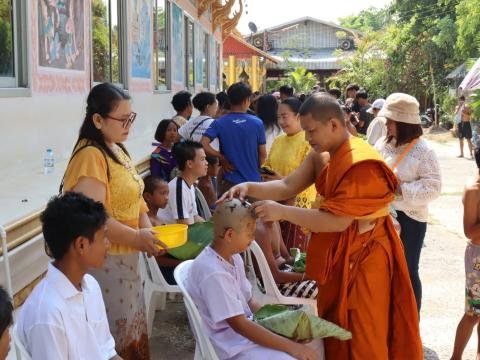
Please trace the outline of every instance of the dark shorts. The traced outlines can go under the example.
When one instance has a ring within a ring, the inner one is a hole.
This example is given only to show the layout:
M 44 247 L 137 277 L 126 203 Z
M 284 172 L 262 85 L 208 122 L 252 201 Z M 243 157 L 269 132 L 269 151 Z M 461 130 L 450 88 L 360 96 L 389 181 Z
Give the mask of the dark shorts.
M 468 121 L 461 121 L 458 125 L 458 135 L 460 139 L 466 138 L 467 139 L 471 139 L 472 137 L 472 130 L 471 123 Z

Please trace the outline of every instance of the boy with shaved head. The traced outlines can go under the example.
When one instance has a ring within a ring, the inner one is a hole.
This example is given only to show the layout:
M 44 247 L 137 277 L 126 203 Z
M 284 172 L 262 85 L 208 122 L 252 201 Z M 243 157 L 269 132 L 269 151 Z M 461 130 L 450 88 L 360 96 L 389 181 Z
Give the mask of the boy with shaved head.
M 255 233 L 255 219 L 250 203 L 234 199 L 222 203 L 217 207 L 213 216 L 214 228 L 214 239 L 212 245 L 208 247 L 195 259 L 186 283 L 186 287 L 198 309 L 203 321 L 208 335 L 220 359 L 251 360 L 275 359 L 280 360 L 295 359 L 314 360 L 321 359 L 320 354 L 305 345 L 297 343 L 275 334 L 257 324 L 252 321 L 253 312 L 258 309 L 252 298 L 251 286 L 246 277 L 243 262 L 239 253 L 245 251 L 253 240 Z
M 317 306 L 319 316 L 352 331 L 352 341 L 344 342 L 326 338 L 325 345 L 326 358 L 339 359 L 407 359 L 418 360 L 423 359 L 416 305 L 401 242 L 389 215 L 389 204 L 393 201 L 398 184 L 396 177 L 377 152 L 362 139 L 351 136 L 346 126 L 343 113 L 336 100 L 326 94 L 316 94 L 307 99 L 300 110 L 300 119 L 308 141 L 317 154 L 312 153 L 296 171 L 284 179 L 265 183 L 246 183 L 235 186 L 223 198 L 250 196 L 257 199 L 283 200 L 291 198 L 315 182 L 318 194 L 317 209 L 305 209 L 282 205 L 273 201 L 259 201 L 253 205 L 258 217 L 265 221 L 285 220 L 309 229 L 312 233 L 307 252 L 307 275 L 317 281 L 318 291 Z

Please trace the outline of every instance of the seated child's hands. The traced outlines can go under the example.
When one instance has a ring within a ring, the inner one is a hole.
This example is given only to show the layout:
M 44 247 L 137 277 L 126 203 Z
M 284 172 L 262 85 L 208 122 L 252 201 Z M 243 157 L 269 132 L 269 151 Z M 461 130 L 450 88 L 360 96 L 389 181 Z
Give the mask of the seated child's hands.
M 303 360 L 319 360 L 320 358 L 320 354 L 318 353 L 313 349 L 305 345 L 298 343 L 293 342 L 289 350 L 288 348 L 288 353 L 293 357 L 296 359 Z

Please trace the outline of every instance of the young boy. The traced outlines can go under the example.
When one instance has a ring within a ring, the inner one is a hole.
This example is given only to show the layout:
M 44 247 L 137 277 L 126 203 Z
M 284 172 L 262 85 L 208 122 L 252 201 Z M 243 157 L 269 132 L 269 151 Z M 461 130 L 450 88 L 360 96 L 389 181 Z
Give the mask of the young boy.
M 164 209 L 168 205 L 169 193 L 168 183 L 161 177 L 157 176 L 148 175 L 144 179 L 145 188 L 144 189 L 143 196 L 149 210 L 147 214 L 153 226 L 159 226 L 165 224 L 165 221 L 159 218 L 157 214 L 158 214 L 159 209 Z
M 168 200 L 168 204 L 166 208 L 159 211 L 159 215 L 166 220 L 166 224 L 178 223 L 190 225 L 199 222 L 204 222 L 204 219 L 198 214 L 194 185 L 199 178 L 207 174 L 208 165 L 205 154 L 201 144 L 190 140 L 186 140 L 176 144 L 172 150 L 173 155 L 181 172 L 180 176 L 173 179 L 168 185 L 170 195 Z
M 176 123 L 179 128 L 186 124 L 190 118 L 192 114 L 193 110 L 193 105 L 191 100 L 192 94 L 187 91 L 182 90 L 176 93 L 173 97 L 171 103 L 173 107 L 177 114 L 171 119 Z
M 480 173 L 476 179 L 466 186 L 464 190 L 463 200 L 464 210 L 464 231 L 465 235 L 469 241 L 466 248 L 465 255 L 465 263 L 466 283 L 465 292 L 466 296 L 465 307 L 465 313 L 459 323 L 457 328 L 453 353 L 451 360 L 460 360 L 464 350 L 471 336 L 473 328 L 479 324 L 480 316 Z M 480 170 L 480 149 L 475 149 L 475 158 L 477 166 Z M 480 356 L 480 348 L 477 349 L 477 360 Z M 480 345 L 480 332 L 478 332 L 478 341 Z
M 255 218 L 249 204 L 236 199 L 219 204 L 213 216 L 214 226 L 214 239 L 212 245 L 206 248 L 194 261 L 186 287 L 197 307 L 204 322 L 207 333 L 220 359 L 250 360 L 271 359 L 281 360 L 294 358 L 307 360 L 320 359 L 319 354 L 305 345 L 294 342 L 269 331 L 252 321 L 252 314 L 259 308 L 252 298 L 251 286 L 246 277 L 242 259 L 239 254 L 247 249 L 255 235 Z
M 6 291 L 0 286 L 0 360 L 5 360 L 9 352 L 10 348 L 10 333 L 9 331 L 13 321 L 13 306 L 10 298 Z
M 94 201 L 80 193 L 69 192 L 51 199 L 41 217 L 47 252 L 54 260 L 48 266 L 46 277 L 37 285 L 20 310 L 18 321 L 18 336 L 33 360 L 96 359 L 121 359 L 116 353 L 114 340 L 110 332 L 101 290 L 96 280 L 90 275 L 86 274 L 89 269 L 102 267 L 109 248 L 109 244 L 106 235 L 106 226 L 107 214 L 102 204 Z

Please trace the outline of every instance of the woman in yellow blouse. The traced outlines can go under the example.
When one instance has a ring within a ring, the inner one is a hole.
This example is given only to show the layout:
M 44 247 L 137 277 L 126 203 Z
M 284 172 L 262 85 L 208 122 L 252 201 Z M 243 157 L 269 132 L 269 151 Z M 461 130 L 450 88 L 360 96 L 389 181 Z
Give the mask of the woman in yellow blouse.
M 91 273 L 100 284 L 105 302 L 110 329 L 115 340 L 117 353 L 124 359 L 149 359 L 149 347 L 143 290 L 138 268 L 139 251 L 152 255 L 158 255 L 159 251 L 155 244 L 163 245 L 155 237 L 151 230 L 151 224 L 147 214 L 148 209 L 142 197 L 144 185 L 126 149 L 122 143 L 127 139 L 130 128 L 137 115 L 131 110 L 130 97 L 110 83 L 103 83 L 92 88 L 87 100 L 86 116 L 80 130 L 80 134 L 64 176 L 63 190 L 80 192 L 104 204 L 110 216 L 107 223 L 108 237 L 112 245 L 103 268 Z
M 273 175 L 263 174 L 264 180 L 275 180 L 283 178 L 296 170 L 305 159 L 312 148 L 305 139 L 305 134 L 301 127 L 300 121 L 298 117 L 298 113 L 302 104 L 300 100 L 293 97 L 284 100 L 279 107 L 279 124 L 284 133 L 276 138 L 269 153 L 265 166 L 273 171 Z M 303 251 L 306 251 L 308 240 L 308 235 L 299 227 L 293 224 L 286 222 L 282 222 L 281 225 L 283 239 L 288 249 L 293 248 L 299 248 Z M 314 185 L 297 195 L 294 205 L 304 208 L 310 208 L 316 197 L 316 191 Z

